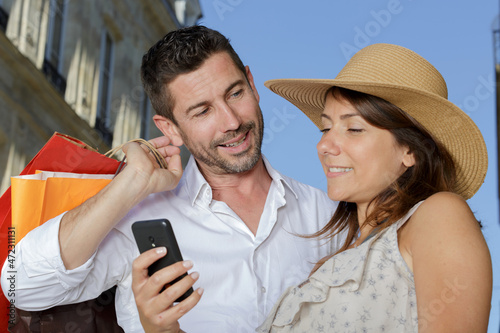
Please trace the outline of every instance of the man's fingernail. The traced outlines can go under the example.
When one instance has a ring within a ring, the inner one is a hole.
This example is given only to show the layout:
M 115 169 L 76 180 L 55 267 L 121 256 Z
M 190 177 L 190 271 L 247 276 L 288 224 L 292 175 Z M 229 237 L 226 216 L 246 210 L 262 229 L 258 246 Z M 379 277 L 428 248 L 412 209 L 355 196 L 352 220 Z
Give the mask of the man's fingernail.
M 158 254 L 162 254 L 166 253 L 166 247 L 159 247 L 157 248 L 156 249 L 156 253 Z
M 185 260 L 187 261 L 183 261 L 183 266 L 186 268 L 191 268 L 193 266 L 193 262 L 190 260 Z

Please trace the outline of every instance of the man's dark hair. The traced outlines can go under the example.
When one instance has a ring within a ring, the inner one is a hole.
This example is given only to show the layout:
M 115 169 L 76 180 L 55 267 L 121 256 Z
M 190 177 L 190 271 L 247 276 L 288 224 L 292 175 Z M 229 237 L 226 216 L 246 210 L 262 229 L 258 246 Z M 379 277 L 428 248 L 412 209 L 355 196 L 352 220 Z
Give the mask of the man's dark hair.
M 170 32 L 153 46 L 149 50 L 143 57 L 141 69 L 141 77 L 144 88 L 157 114 L 163 116 L 177 124 L 173 114 L 174 97 L 169 93 L 167 85 L 174 80 L 177 76 L 194 71 L 201 67 L 205 60 L 216 53 L 225 52 L 230 56 L 237 68 L 241 70 L 246 78 L 246 73 L 245 68 L 241 60 L 232 47 L 228 39 L 220 33 L 216 31 L 203 26 L 193 26 L 175 30 Z

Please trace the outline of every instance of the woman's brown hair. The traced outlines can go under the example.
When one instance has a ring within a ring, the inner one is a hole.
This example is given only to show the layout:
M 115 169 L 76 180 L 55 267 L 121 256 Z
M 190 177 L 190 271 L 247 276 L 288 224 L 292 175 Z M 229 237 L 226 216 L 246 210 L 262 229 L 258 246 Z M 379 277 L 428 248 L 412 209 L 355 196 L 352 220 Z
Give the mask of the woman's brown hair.
M 409 168 L 393 183 L 371 200 L 369 206 L 373 205 L 372 211 L 366 218 L 365 223 L 382 228 L 386 228 L 400 219 L 417 203 L 440 191 L 453 191 L 455 186 L 456 172 L 455 165 L 451 156 L 444 146 L 442 145 L 414 119 L 398 107 L 378 97 L 342 88 L 332 87 L 325 96 L 331 94 L 336 100 L 349 102 L 367 122 L 376 127 L 389 130 L 393 135 L 398 144 L 409 148 L 415 159 L 415 165 Z M 329 238 L 341 233 L 347 232 L 346 240 L 339 252 L 345 250 L 354 241 L 359 230 L 356 203 L 340 202 L 332 218 L 324 228 L 309 237 L 316 237 Z

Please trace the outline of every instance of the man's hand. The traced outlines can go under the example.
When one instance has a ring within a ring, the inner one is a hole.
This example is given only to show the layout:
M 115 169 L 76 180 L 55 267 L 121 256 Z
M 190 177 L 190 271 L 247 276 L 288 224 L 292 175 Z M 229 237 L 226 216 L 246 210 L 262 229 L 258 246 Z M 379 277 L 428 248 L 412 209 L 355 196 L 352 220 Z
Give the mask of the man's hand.
M 146 146 L 133 142 L 126 144 L 123 148 L 127 163 L 125 168 L 102 190 L 81 205 L 67 212 L 62 218 L 59 233 L 59 240 L 61 255 L 66 269 L 73 269 L 85 263 L 97 249 L 101 242 L 111 230 L 129 211 L 133 207 L 152 193 L 170 190 L 176 187 L 182 175 L 182 168 L 179 148 L 171 145 L 168 137 L 161 137 L 150 141 L 168 162 L 168 169 L 162 169 L 158 164 Z
M 192 266 L 192 261 L 183 261 L 164 268 L 158 271 L 149 278 L 148 271 L 148 267 L 157 260 L 166 255 L 166 250 L 163 246 L 162 248 L 152 249 L 143 253 L 133 261 L 132 275 L 133 279 L 132 288 L 142 324 L 146 333 L 157 332 L 181 332 L 178 321 L 181 317 L 195 306 L 199 301 L 203 292 L 203 288 L 198 288 L 187 298 L 174 306 L 173 302 L 187 291 L 195 282 L 198 278 L 198 272 L 193 272 L 176 283 L 167 287 L 164 291 L 160 293 L 161 289 L 166 285 L 189 270 Z
M 167 137 L 166 136 L 163 136 L 155 138 L 149 140 L 149 143 L 155 147 L 166 160 L 167 162 L 168 163 L 171 156 L 180 154 L 180 148 L 171 144 L 171 140 Z
M 170 190 L 176 187 L 182 175 L 182 168 L 179 148 L 175 146 L 169 145 L 170 141 L 167 137 L 160 137 L 149 141 L 158 151 L 168 163 L 168 169 L 161 169 L 154 157 L 146 146 L 135 142 L 129 143 L 122 147 L 127 159 L 127 165 L 123 172 L 129 175 L 134 181 L 133 187 L 140 191 L 143 197 L 153 193 Z

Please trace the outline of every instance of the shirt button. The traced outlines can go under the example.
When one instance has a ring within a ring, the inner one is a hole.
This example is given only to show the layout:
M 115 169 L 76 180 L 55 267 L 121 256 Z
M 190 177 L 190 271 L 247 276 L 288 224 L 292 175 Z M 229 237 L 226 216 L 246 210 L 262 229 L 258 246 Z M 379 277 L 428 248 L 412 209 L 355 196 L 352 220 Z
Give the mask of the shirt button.
M 264 293 L 266 292 L 266 288 L 265 287 L 261 287 L 261 292 Z

